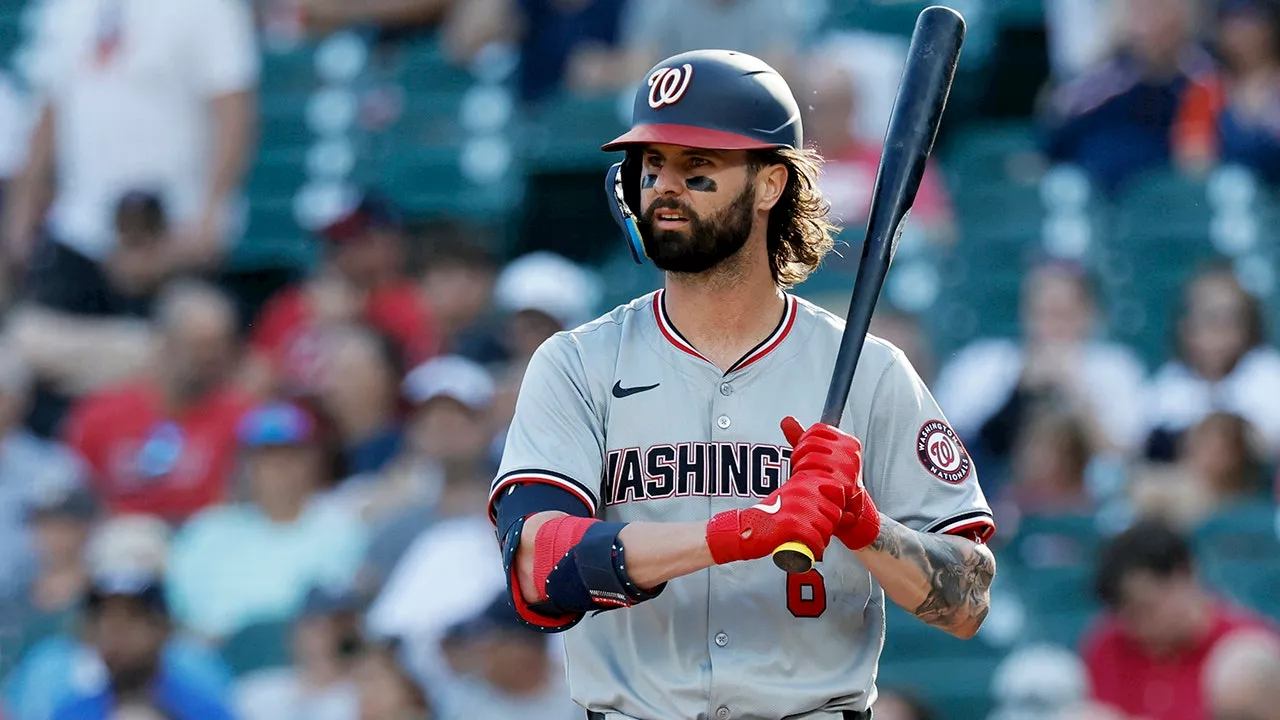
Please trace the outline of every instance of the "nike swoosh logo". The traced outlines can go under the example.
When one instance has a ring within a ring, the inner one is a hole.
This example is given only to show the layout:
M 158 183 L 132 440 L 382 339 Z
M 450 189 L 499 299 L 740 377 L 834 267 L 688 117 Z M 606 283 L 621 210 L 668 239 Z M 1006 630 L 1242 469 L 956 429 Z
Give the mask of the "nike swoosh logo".
M 639 386 L 628 388 L 622 387 L 619 380 L 612 388 L 612 395 L 616 398 L 623 398 L 650 390 L 659 386 L 659 383 L 645 386 Z
M 769 514 L 775 514 L 779 512 L 782 504 L 780 498 L 776 498 L 771 504 L 764 504 L 762 503 L 752 506 L 752 509 L 756 509 Z

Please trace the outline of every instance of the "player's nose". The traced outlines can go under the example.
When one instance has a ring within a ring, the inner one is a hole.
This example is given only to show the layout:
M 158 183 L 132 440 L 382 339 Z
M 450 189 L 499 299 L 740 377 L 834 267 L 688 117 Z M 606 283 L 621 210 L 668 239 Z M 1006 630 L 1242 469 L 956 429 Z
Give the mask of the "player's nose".
M 664 166 L 657 170 L 653 189 L 659 196 L 677 196 L 685 190 L 684 179 L 679 172 L 668 166 Z

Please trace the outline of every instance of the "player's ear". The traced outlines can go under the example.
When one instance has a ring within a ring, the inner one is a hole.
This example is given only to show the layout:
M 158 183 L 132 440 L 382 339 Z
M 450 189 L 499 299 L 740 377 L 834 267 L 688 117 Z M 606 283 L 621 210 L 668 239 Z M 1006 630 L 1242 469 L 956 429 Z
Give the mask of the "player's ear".
M 756 203 L 757 209 L 765 212 L 769 211 L 777 204 L 785 190 L 790 173 L 784 164 L 770 164 L 763 167 L 758 170 L 755 177 L 756 191 Z

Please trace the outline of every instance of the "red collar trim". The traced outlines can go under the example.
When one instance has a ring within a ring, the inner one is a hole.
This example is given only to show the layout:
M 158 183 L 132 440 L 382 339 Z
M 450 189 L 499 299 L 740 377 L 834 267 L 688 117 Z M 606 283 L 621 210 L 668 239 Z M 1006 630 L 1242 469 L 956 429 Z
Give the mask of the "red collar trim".
M 788 293 L 783 315 L 773 332 L 756 346 L 747 352 L 726 371 L 726 375 L 749 366 L 764 357 L 781 344 L 793 327 L 797 312 L 797 299 Z M 665 290 L 658 290 L 653 297 L 652 306 L 658 328 L 662 336 L 676 348 L 689 355 L 713 364 L 692 346 L 680 333 L 671 322 L 666 313 L 664 297 Z

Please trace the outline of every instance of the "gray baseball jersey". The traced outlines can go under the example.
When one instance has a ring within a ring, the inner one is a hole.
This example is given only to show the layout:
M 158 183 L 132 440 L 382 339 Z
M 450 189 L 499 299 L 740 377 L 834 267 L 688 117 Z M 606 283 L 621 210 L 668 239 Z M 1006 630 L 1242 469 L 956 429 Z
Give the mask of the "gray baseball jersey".
M 788 478 L 790 450 L 778 423 L 789 414 L 806 426 L 819 419 L 844 325 L 838 317 L 791 295 L 776 331 L 724 373 L 700 355 L 668 321 L 661 290 L 618 308 L 602 318 L 547 340 L 528 364 L 492 498 L 518 482 L 547 482 L 573 492 L 601 519 L 611 521 L 694 521 L 757 502 Z M 841 710 L 864 710 L 874 701 L 877 666 L 884 639 L 884 592 L 851 552 L 835 540 L 811 573 L 786 575 L 767 558 L 718 566 L 673 580 L 658 598 L 628 608 L 590 615 L 564 634 L 570 691 L 575 702 L 612 720 L 838 718 Z M 991 531 L 991 514 L 968 455 L 925 386 L 899 349 L 871 336 L 863 349 L 841 428 L 863 440 L 865 485 L 881 512 L 914 529 L 934 532 Z

